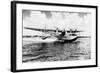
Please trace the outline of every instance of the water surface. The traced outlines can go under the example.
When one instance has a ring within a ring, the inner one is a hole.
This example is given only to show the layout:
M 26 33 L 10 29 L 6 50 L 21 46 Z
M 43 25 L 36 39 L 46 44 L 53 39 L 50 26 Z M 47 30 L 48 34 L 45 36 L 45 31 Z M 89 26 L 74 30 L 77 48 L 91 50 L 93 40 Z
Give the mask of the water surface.
M 22 51 L 22 62 L 38 62 L 53 61 L 67 61 L 71 60 L 69 61 L 78 60 L 86 60 L 91 59 L 91 38 L 80 38 L 76 40 L 76 41 L 68 43 L 69 42 L 64 43 L 60 42 L 46 43 L 35 43 L 31 41 L 23 41 L 23 43 L 27 43 L 28 44 L 23 44 Z

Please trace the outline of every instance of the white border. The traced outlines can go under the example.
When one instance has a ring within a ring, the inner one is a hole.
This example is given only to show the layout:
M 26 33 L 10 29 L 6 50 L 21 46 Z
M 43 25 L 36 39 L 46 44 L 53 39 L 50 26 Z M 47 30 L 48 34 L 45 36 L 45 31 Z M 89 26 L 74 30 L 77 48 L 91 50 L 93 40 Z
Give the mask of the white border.
M 16 22 L 17 28 L 17 48 L 16 46 L 17 52 L 16 50 L 17 56 L 17 60 L 16 58 L 17 62 L 16 60 L 17 64 L 17 70 L 27 69 L 31 69 L 46 68 L 61 67 L 65 67 L 78 66 L 93 65 L 95 65 L 96 61 L 95 63 L 96 59 L 96 53 L 95 55 L 96 51 L 96 47 L 95 42 L 94 43 L 96 37 L 95 36 L 96 21 L 94 20 L 96 19 L 95 16 L 96 15 L 95 12 L 96 12 L 95 9 L 89 8 L 72 7 L 67 7 L 67 6 L 65 7 L 53 6 L 37 5 L 20 4 L 17 4 L 17 24 Z M 66 61 L 60 62 L 62 61 L 58 62 L 60 61 L 56 62 L 48 62 L 32 63 L 22 63 L 22 35 L 21 37 L 22 33 L 22 9 L 33 10 L 47 10 L 51 11 L 49 10 L 54 11 L 69 11 L 78 12 L 76 11 L 83 12 L 91 12 L 92 16 L 92 22 L 91 20 L 92 24 L 91 23 L 92 27 L 92 29 L 91 36 L 92 34 L 91 41 L 91 58 L 90 60 L 78 61 Z

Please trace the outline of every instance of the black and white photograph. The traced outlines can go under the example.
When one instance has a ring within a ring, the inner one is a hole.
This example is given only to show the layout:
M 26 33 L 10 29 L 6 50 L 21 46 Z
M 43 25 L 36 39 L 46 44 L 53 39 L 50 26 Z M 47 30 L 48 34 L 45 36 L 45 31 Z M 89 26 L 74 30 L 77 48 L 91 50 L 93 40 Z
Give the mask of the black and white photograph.
M 23 37 L 22 57 L 22 61 L 23 63 L 32 62 L 37 62 L 54 61 L 65 61 L 82 60 L 86 60 L 91 59 L 91 13 L 87 12 L 77 12 L 57 11 L 40 11 L 28 10 L 24 10 L 22 11 L 23 17 L 23 32 L 22 39 Z
M 97 65 L 97 20 L 97 6 L 79 5 L 64 4 L 48 3 L 28 2 L 16 2 L 11 4 L 13 4 L 13 5 L 12 11 L 14 16 L 12 18 L 12 27 L 13 31 L 12 32 L 15 36 L 14 35 L 12 39 L 16 39 L 16 43 L 15 41 L 12 41 L 15 46 L 13 46 L 15 49 L 16 50 L 12 49 L 12 64 L 16 64 L 12 66 L 13 71 L 28 71 L 30 70 L 35 71 L 40 69 L 41 70 L 63 69 L 72 68 L 94 67 L 98 66 Z M 14 4 L 16 5 L 15 7 Z M 13 25 L 15 24 L 16 26 Z M 15 33 L 16 31 L 16 35 Z

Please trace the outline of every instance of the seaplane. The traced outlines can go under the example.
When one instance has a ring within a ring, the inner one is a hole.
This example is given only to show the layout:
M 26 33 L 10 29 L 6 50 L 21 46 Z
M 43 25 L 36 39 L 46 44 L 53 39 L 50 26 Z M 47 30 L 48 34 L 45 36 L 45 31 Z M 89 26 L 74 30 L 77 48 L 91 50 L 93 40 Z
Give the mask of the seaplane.
M 84 31 L 78 31 L 77 29 L 73 30 L 74 29 L 67 30 L 63 29 L 63 30 L 58 29 L 60 28 L 52 29 L 48 29 L 44 28 L 46 29 L 32 28 L 28 27 L 24 27 L 24 29 L 30 30 L 39 31 L 44 33 L 47 35 L 40 35 L 28 36 L 23 36 L 25 40 L 25 37 L 28 38 L 26 39 L 32 41 L 37 42 L 35 41 L 40 42 L 72 42 L 76 40 L 77 40 L 78 36 L 78 34 L 79 32 L 83 32 Z M 33 38 L 34 38 L 34 39 L 33 40 Z

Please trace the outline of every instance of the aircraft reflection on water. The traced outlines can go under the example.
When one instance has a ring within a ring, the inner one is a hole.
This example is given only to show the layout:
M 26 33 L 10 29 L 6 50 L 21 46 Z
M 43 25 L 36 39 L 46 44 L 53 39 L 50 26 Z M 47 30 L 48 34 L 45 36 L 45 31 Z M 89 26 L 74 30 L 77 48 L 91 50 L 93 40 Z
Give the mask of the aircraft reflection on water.
M 23 36 L 23 40 L 28 41 L 39 42 L 43 43 L 42 42 L 44 43 L 49 42 L 56 42 L 54 41 L 63 42 L 72 42 L 76 40 L 78 40 L 76 39 L 80 37 L 79 34 L 80 32 L 84 32 L 82 31 L 78 31 L 77 29 L 73 30 L 72 29 L 68 30 L 63 29 L 65 30 L 61 30 L 57 28 L 55 30 L 53 29 L 48 29 L 44 28 L 46 29 L 42 29 L 34 28 L 24 27 L 24 29 L 32 30 L 39 31 L 45 33 L 45 35 L 37 35 L 31 36 L 33 35 L 28 36 L 30 35 L 25 35 Z

